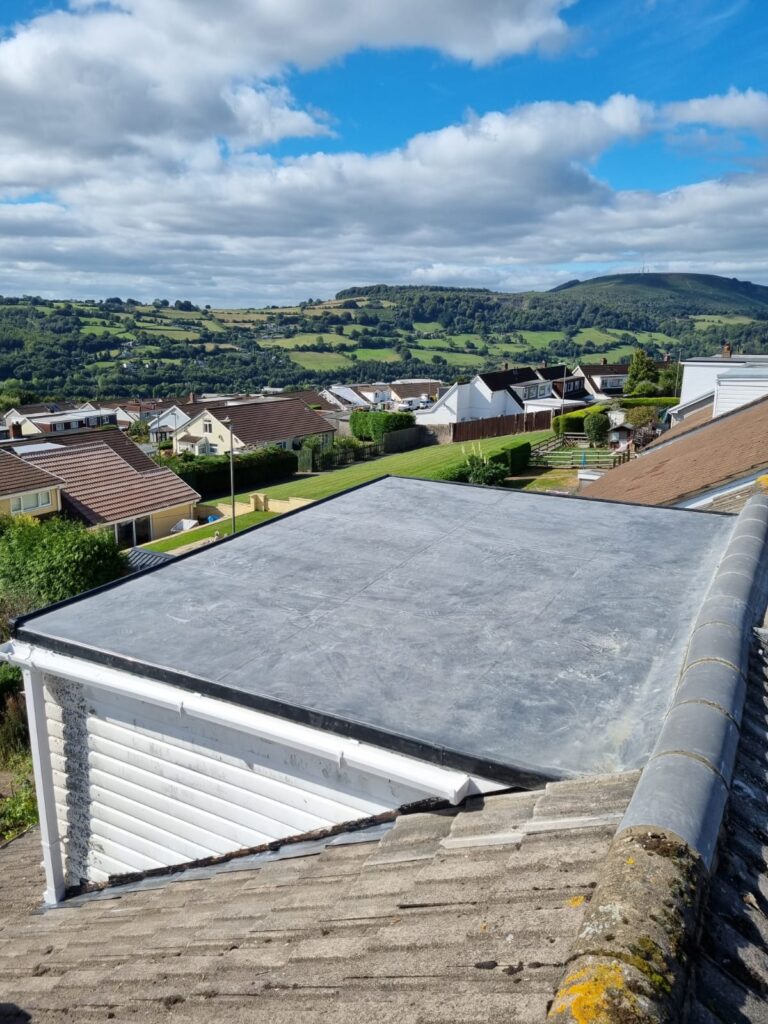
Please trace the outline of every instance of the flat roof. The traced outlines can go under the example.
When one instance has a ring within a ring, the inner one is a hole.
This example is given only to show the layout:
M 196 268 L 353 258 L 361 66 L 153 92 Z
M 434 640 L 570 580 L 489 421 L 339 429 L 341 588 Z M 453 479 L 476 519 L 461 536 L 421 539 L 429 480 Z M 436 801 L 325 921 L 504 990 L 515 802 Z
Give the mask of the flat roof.
M 730 369 L 718 375 L 718 381 L 734 379 L 763 379 L 768 378 L 768 365 L 752 366 L 754 365 L 747 365 L 734 369 Z
M 388 477 L 274 520 L 148 572 L 19 621 L 15 634 L 21 639 L 364 740 L 417 757 L 523 786 L 564 774 L 631 769 L 645 764 L 673 694 L 693 623 L 736 522 L 731 517 L 429 481 Z

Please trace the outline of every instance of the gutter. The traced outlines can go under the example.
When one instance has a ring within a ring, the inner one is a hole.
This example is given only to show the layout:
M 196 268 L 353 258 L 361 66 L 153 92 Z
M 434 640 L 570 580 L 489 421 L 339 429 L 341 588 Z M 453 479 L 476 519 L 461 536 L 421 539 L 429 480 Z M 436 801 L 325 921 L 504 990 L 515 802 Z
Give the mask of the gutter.
M 457 804 L 465 798 L 472 784 L 472 777 L 468 774 L 435 766 L 350 738 L 345 738 L 247 708 L 138 676 L 128 672 L 57 653 L 13 639 L 0 647 L 0 659 L 18 666 L 32 675 L 45 673 L 111 692 L 174 712 L 180 716 L 205 721 L 284 745 L 296 750 L 329 760 L 338 766 L 346 766 L 424 790 L 431 796 Z
M 569 1024 L 600 1020 L 601 1024 L 679 1021 L 682 1017 L 696 935 L 713 868 L 733 774 L 746 695 L 750 641 L 756 620 L 764 613 L 768 591 L 768 495 L 762 492 L 751 497 L 742 511 L 695 622 L 679 681 L 660 733 L 602 867 L 601 880 L 591 900 L 549 1012 L 549 1019 Z

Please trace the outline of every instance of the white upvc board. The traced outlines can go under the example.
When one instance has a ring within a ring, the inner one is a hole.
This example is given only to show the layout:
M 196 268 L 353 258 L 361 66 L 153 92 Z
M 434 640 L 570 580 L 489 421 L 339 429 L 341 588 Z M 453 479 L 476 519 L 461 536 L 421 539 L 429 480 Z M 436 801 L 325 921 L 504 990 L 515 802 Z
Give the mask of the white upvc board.
M 344 758 L 327 757 L 225 725 L 192 717 L 118 692 L 45 674 L 43 679 L 56 817 L 63 848 L 66 885 L 105 881 L 117 876 L 219 855 L 378 814 L 434 795 L 428 788 L 349 764 Z M 473 790 L 499 788 L 473 779 Z

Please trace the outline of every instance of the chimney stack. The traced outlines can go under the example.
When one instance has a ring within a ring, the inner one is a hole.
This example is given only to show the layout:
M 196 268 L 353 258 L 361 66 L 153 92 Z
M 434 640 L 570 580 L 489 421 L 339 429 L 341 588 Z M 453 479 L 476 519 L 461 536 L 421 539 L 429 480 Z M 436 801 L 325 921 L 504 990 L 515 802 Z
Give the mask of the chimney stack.
M 722 354 L 722 359 L 730 359 L 732 355 L 732 346 L 727 342 L 723 345 Z
M 503 369 L 504 371 L 508 371 L 509 367 L 509 364 L 506 360 L 503 365 Z
M 663 360 L 665 364 L 670 362 L 670 354 L 667 350 L 664 354 Z
M 15 421 L 10 424 L 10 437 L 14 439 L 18 439 L 23 436 L 22 431 L 21 422 Z
M 601 365 L 606 366 L 608 365 L 608 361 L 607 357 L 603 356 L 601 360 Z

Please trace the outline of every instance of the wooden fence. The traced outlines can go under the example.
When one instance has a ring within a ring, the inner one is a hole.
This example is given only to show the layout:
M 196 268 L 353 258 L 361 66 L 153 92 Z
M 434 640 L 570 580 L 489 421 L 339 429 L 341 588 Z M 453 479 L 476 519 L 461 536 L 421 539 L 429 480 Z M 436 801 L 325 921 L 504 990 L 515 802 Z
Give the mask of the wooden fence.
M 506 416 L 462 422 L 452 424 L 452 441 L 457 442 L 466 442 L 525 432 L 550 429 L 552 413 L 548 411 Z

